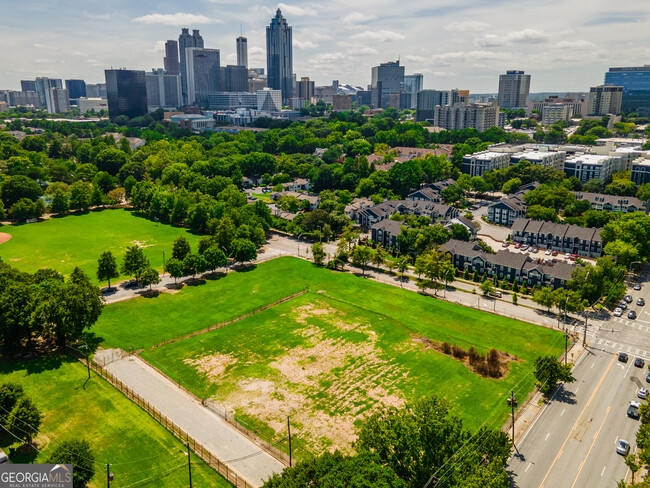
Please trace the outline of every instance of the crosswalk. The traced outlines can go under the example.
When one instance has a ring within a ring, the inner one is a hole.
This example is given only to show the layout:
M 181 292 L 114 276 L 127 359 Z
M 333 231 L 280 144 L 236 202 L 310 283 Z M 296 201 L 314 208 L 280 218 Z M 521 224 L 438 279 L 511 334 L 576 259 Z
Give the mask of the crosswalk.
M 625 352 L 631 355 L 638 357 L 642 357 L 646 358 L 650 357 L 650 352 L 636 347 L 621 343 L 618 343 L 614 341 L 603 338 L 593 338 L 590 344 L 592 346 L 599 346 L 610 349 L 615 352 Z
M 646 358 L 650 358 L 650 351 L 638 347 L 630 344 L 602 337 L 602 333 L 612 330 L 612 324 L 601 320 L 595 320 L 589 323 L 587 334 L 588 341 L 590 346 L 599 348 L 613 352 L 611 353 L 625 352 L 633 356 Z M 643 332 L 650 332 L 650 326 L 644 324 L 650 324 L 650 322 L 639 320 L 631 320 L 621 317 L 613 317 L 609 320 L 630 328 Z M 573 321 L 567 324 L 567 330 L 572 333 L 582 336 L 584 332 L 584 322 Z

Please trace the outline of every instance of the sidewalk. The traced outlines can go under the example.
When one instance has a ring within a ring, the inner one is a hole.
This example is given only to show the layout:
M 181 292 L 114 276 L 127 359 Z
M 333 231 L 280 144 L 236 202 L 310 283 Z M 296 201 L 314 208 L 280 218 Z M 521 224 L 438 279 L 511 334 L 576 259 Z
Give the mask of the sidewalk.
M 119 350 L 103 350 L 97 352 L 94 359 L 99 364 L 106 363 L 104 368 L 123 382 L 205 447 L 228 465 L 254 486 L 261 486 L 263 482 L 275 473 L 280 473 L 285 466 L 242 434 L 237 431 L 218 416 L 203 406 L 192 397 L 169 380 L 157 372 L 141 359 L 134 356 L 123 356 Z

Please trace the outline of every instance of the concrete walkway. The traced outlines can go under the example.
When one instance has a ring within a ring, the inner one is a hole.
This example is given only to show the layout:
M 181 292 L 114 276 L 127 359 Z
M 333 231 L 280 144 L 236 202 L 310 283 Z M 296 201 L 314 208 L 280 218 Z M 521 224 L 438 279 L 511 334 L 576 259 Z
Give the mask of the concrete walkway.
M 279 473 L 285 468 L 280 462 L 232 427 L 142 360 L 134 356 L 122 356 L 119 350 L 103 350 L 97 352 L 94 360 L 101 365 L 105 364 L 106 369 L 180 427 L 215 455 L 244 477 L 252 485 L 259 486 L 275 473 Z

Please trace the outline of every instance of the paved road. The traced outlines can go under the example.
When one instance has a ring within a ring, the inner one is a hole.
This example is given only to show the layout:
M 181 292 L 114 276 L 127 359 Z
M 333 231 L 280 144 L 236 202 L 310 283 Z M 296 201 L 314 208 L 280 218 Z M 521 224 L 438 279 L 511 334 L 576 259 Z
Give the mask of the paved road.
M 636 357 L 650 359 L 650 314 L 641 307 L 632 306 L 640 316 L 636 321 L 606 315 L 590 321 L 587 334 L 588 349 L 574 369 L 576 382 L 562 386 L 517 446 L 518 450 L 509 463 L 513 487 L 611 487 L 629 474 L 623 458 L 615 452 L 616 443 L 621 437 L 634 446 L 639 422 L 625 416 L 630 401 L 639 400 L 636 395 L 639 388 L 649 386 L 646 380 L 647 369 L 634 367 L 633 362 Z M 637 292 L 629 290 L 635 301 L 639 296 L 650 299 L 650 284 Z M 626 364 L 617 360 L 619 351 L 626 352 L 631 356 Z M 569 330 L 583 333 L 584 326 L 569 325 Z M 647 271 L 641 280 L 648 277 Z
M 243 476 L 253 485 L 260 486 L 267 478 L 283 470 L 284 466 L 278 461 L 229 425 L 218 416 L 202 406 L 186 393 L 139 358 L 132 356 L 123 357 L 114 350 L 107 350 L 96 353 L 95 361 L 102 363 L 106 357 L 106 369 L 131 388 L 214 454 Z

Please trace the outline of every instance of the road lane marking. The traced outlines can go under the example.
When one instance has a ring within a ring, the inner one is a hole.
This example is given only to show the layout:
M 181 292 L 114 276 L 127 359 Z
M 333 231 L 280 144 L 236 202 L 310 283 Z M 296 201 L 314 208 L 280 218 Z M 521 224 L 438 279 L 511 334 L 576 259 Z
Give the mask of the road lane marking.
M 533 462 L 529 463 L 529 464 L 526 469 L 525 472 L 527 472 L 530 467 L 531 467 L 532 463 Z
M 638 355 L 639 353 L 639 349 L 636 349 L 636 350 L 635 354 Z
M 580 387 L 577 387 L 575 391 L 576 394 L 578 392 Z
M 628 348 L 628 352 L 631 352 L 632 348 L 630 345 Z
M 545 438 L 545 442 L 547 440 L 550 435 L 550 431 Z
M 594 362 L 591 367 L 592 368 L 595 366 L 595 362 Z M 601 340 L 602 342 L 602 339 Z
M 563 409 L 563 410 L 560 415 L 561 416 L 564 414 L 566 409 Z
M 606 466 L 604 466 L 602 471 L 601 473 L 601 477 L 602 477 L 606 469 Z
M 561 455 L 563 451 L 566 444 L 571 437 L 573 432 L 579 424 L 580 420 L 582 416 L 593 400 L 596 394 L 602 385 L 606 376 L 615 362 L 616 357 L 613 356 L 606 370 L 600 379 L 588 401 L 580 413 L 576 421 L 571 429 L 568 434 L 560 450 L 553 461 L 541 483 L 539 488 L 543 488 L 545 482 L 557 461 Z
M 582 462 L 579 467 L 578 472 L 571 487 L 572 488 L 575 486 L 579 476 L 595 444 L 597 438 L 601 430 L 610 411 L 611 406 L 607 408 L 604 418 L 597 431 L 594 435 L 592 443 L 587 453 L 587 454 Z

